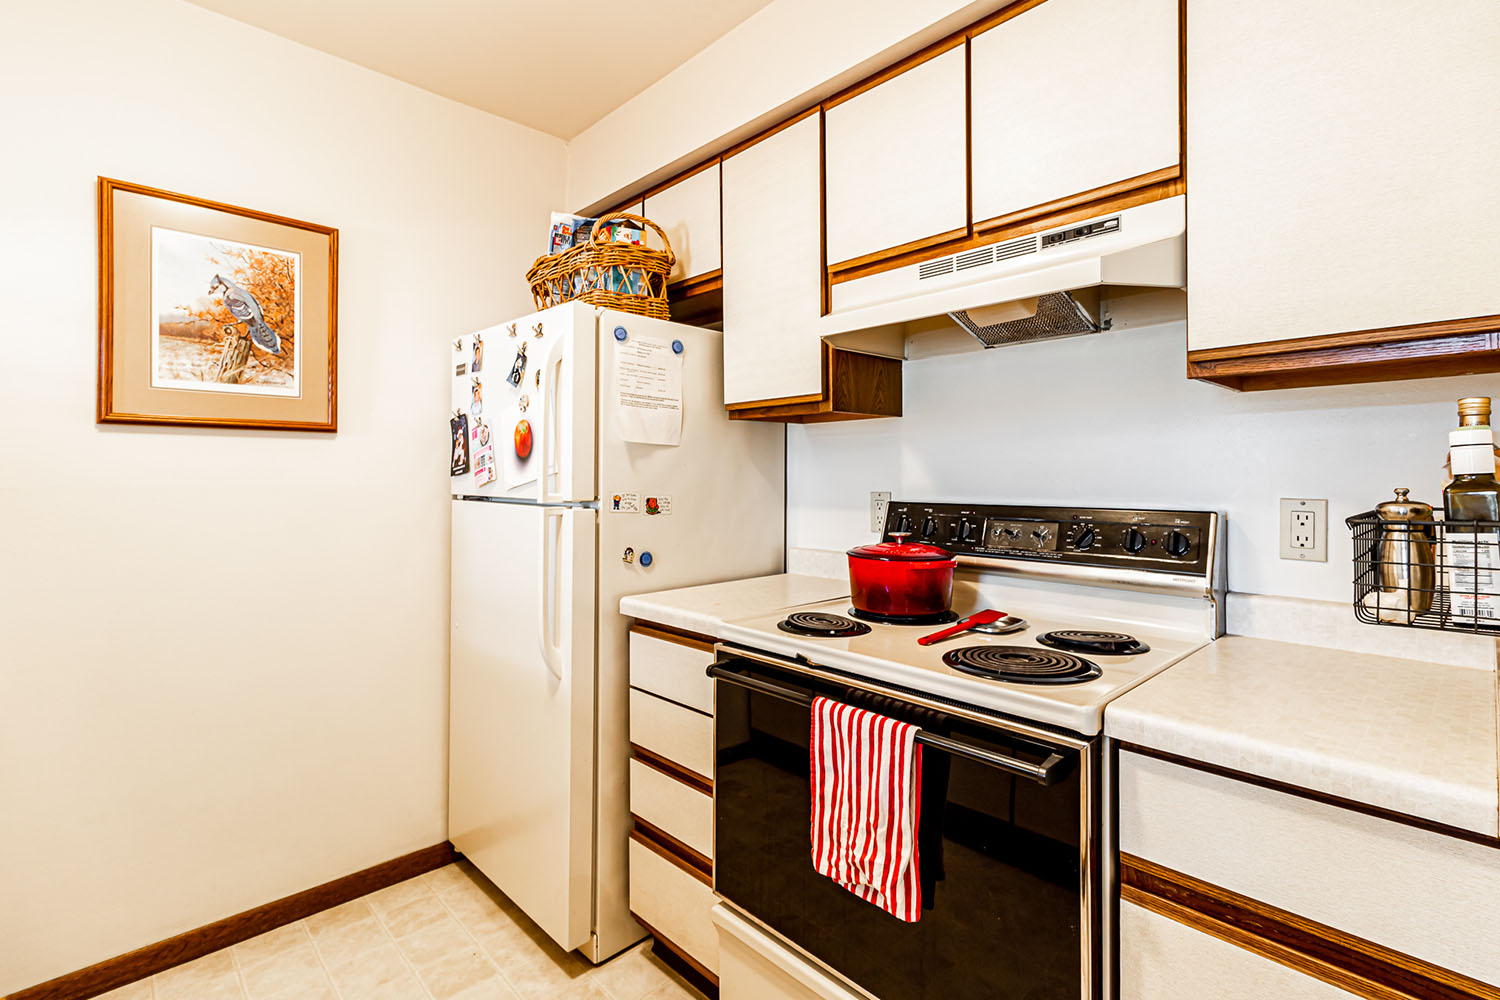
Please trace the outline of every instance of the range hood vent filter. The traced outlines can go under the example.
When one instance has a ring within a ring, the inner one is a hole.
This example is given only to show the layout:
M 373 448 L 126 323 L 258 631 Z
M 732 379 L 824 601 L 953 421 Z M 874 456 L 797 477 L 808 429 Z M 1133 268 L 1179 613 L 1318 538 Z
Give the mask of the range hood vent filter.
M 1003 315 L 985 316 L 993 307 L 951 312 L 948 317 L 988 348 L 1098 332 L 1102 327 L 1079 302 L 1066 292 L 1058 292 L 1037 297 L 1035 312 L 1021 318 L 1007 319 Z

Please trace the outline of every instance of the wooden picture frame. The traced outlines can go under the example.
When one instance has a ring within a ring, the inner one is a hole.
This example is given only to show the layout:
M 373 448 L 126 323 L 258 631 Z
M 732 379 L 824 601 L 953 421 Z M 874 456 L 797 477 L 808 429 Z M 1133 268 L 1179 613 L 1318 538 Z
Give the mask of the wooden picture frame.
M 99 274 L 99 356 L 97 422 L 333 432 L 337 430 L 337 229 L 119 180 L 98 177 Z

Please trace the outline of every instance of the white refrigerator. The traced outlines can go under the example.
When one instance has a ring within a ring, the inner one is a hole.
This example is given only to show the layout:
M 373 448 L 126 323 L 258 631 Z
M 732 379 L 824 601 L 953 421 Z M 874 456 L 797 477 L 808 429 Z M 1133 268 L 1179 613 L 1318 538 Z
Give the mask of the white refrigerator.
M 453 844 L 560 945 L 600 962 L 645 936 L 628 907 L 628 636 L 617 604 L 626 595 L 780 572 L 784 553 L 784 430 L 780 425 L 728 420 L 724 407 L 721 335 L 712 331 L 569 303 L 460 338 L 452 343 L 452 514 L 449 828 Z

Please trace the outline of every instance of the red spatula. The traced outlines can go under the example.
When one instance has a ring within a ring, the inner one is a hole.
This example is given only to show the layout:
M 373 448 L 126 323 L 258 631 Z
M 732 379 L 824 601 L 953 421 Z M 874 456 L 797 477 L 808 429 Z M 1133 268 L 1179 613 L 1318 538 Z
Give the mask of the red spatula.
M 949 627 L 934 633 L 918 638 L 917 643 L 924 646 L 930 645 L 966 631 L 977 626 L 991 624 L 1006 616 L 1006 611 L 984 610 L 966 617 Z

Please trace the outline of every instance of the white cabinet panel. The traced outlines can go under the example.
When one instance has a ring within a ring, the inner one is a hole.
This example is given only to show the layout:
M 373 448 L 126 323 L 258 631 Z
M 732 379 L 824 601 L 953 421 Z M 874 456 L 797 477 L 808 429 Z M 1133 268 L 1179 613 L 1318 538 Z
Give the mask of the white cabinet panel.
M 720 168 L 716 163 L 645 199 L 643 215 L 664 230 L 677 260 L 668 280 L 674 282 L 716 270 L 720 267 Z M 660 241 L 653 231 L 648 230 L 646 245 L 659 248 Z
M 713 797 L 636 760 L 631 760 L 629 768 L 631 812 L 637 816 L 704 855 L 711 858 L 714 852 L 713 827 Z
M 711 778 L 713 773 L 713 718 L 633 688 L 629 692 L 630 741 L 697 774 Z
M 632 840 L 629 845 L 631 910 L 679 947 L 712 971 L 718 969 L 718 939 L 710 913 L 716 900 L 712 889 L 639 842 Z
M 961 44 L 826 111 L 827 258 L 830 265 L 967 226 L 967 187 L 964 48 Z
M 1500 948 L 1474 948 L 1473 927 L 1495 928 L 1500 917 L 1500 850 L 1128 752 L 1119 753 L 1119 847 L 1124 852 L 1485 982 L 1500 983 Z
M 971 39 L 973 210 L 976 223 L 1166 168 L 1179 163 L 1179 79 L 1178 0 L 1049 0 Z
M 630 685 L 710 715 L 713 711 L 713 682 L 706 671 L 715 658 L 713 650 L 663 640 L 632 632 L 629 639 L 630 661 Z
M 822 263 L 820 239 L 820 134 L 818 116 L 812 115 L 722 161 L 725 403 L 735 403 L 822 395 L 822 343 L 816 332 L 822 297 Z
M 1120 906 L 1120 1000 L 1269 1000 L 1347 1000 L 1354 995 L 1136 905 L 1123 901 Z
M 1500 228 L 1493 221 L 1500 212 L 1500 55 L 1500 5 L 1491 0 L 1455 0 L 1440 4 L 1403 0 L 1384 2 L 1377 17 L 1362 0 L 1326 0 L 1313 4 L 1249 4 L 1223 0 L 1189 0 L 1187 22 L 1189 210 L 1188 214 L 1189 348 L 1205 349 L 1500 313 Z

